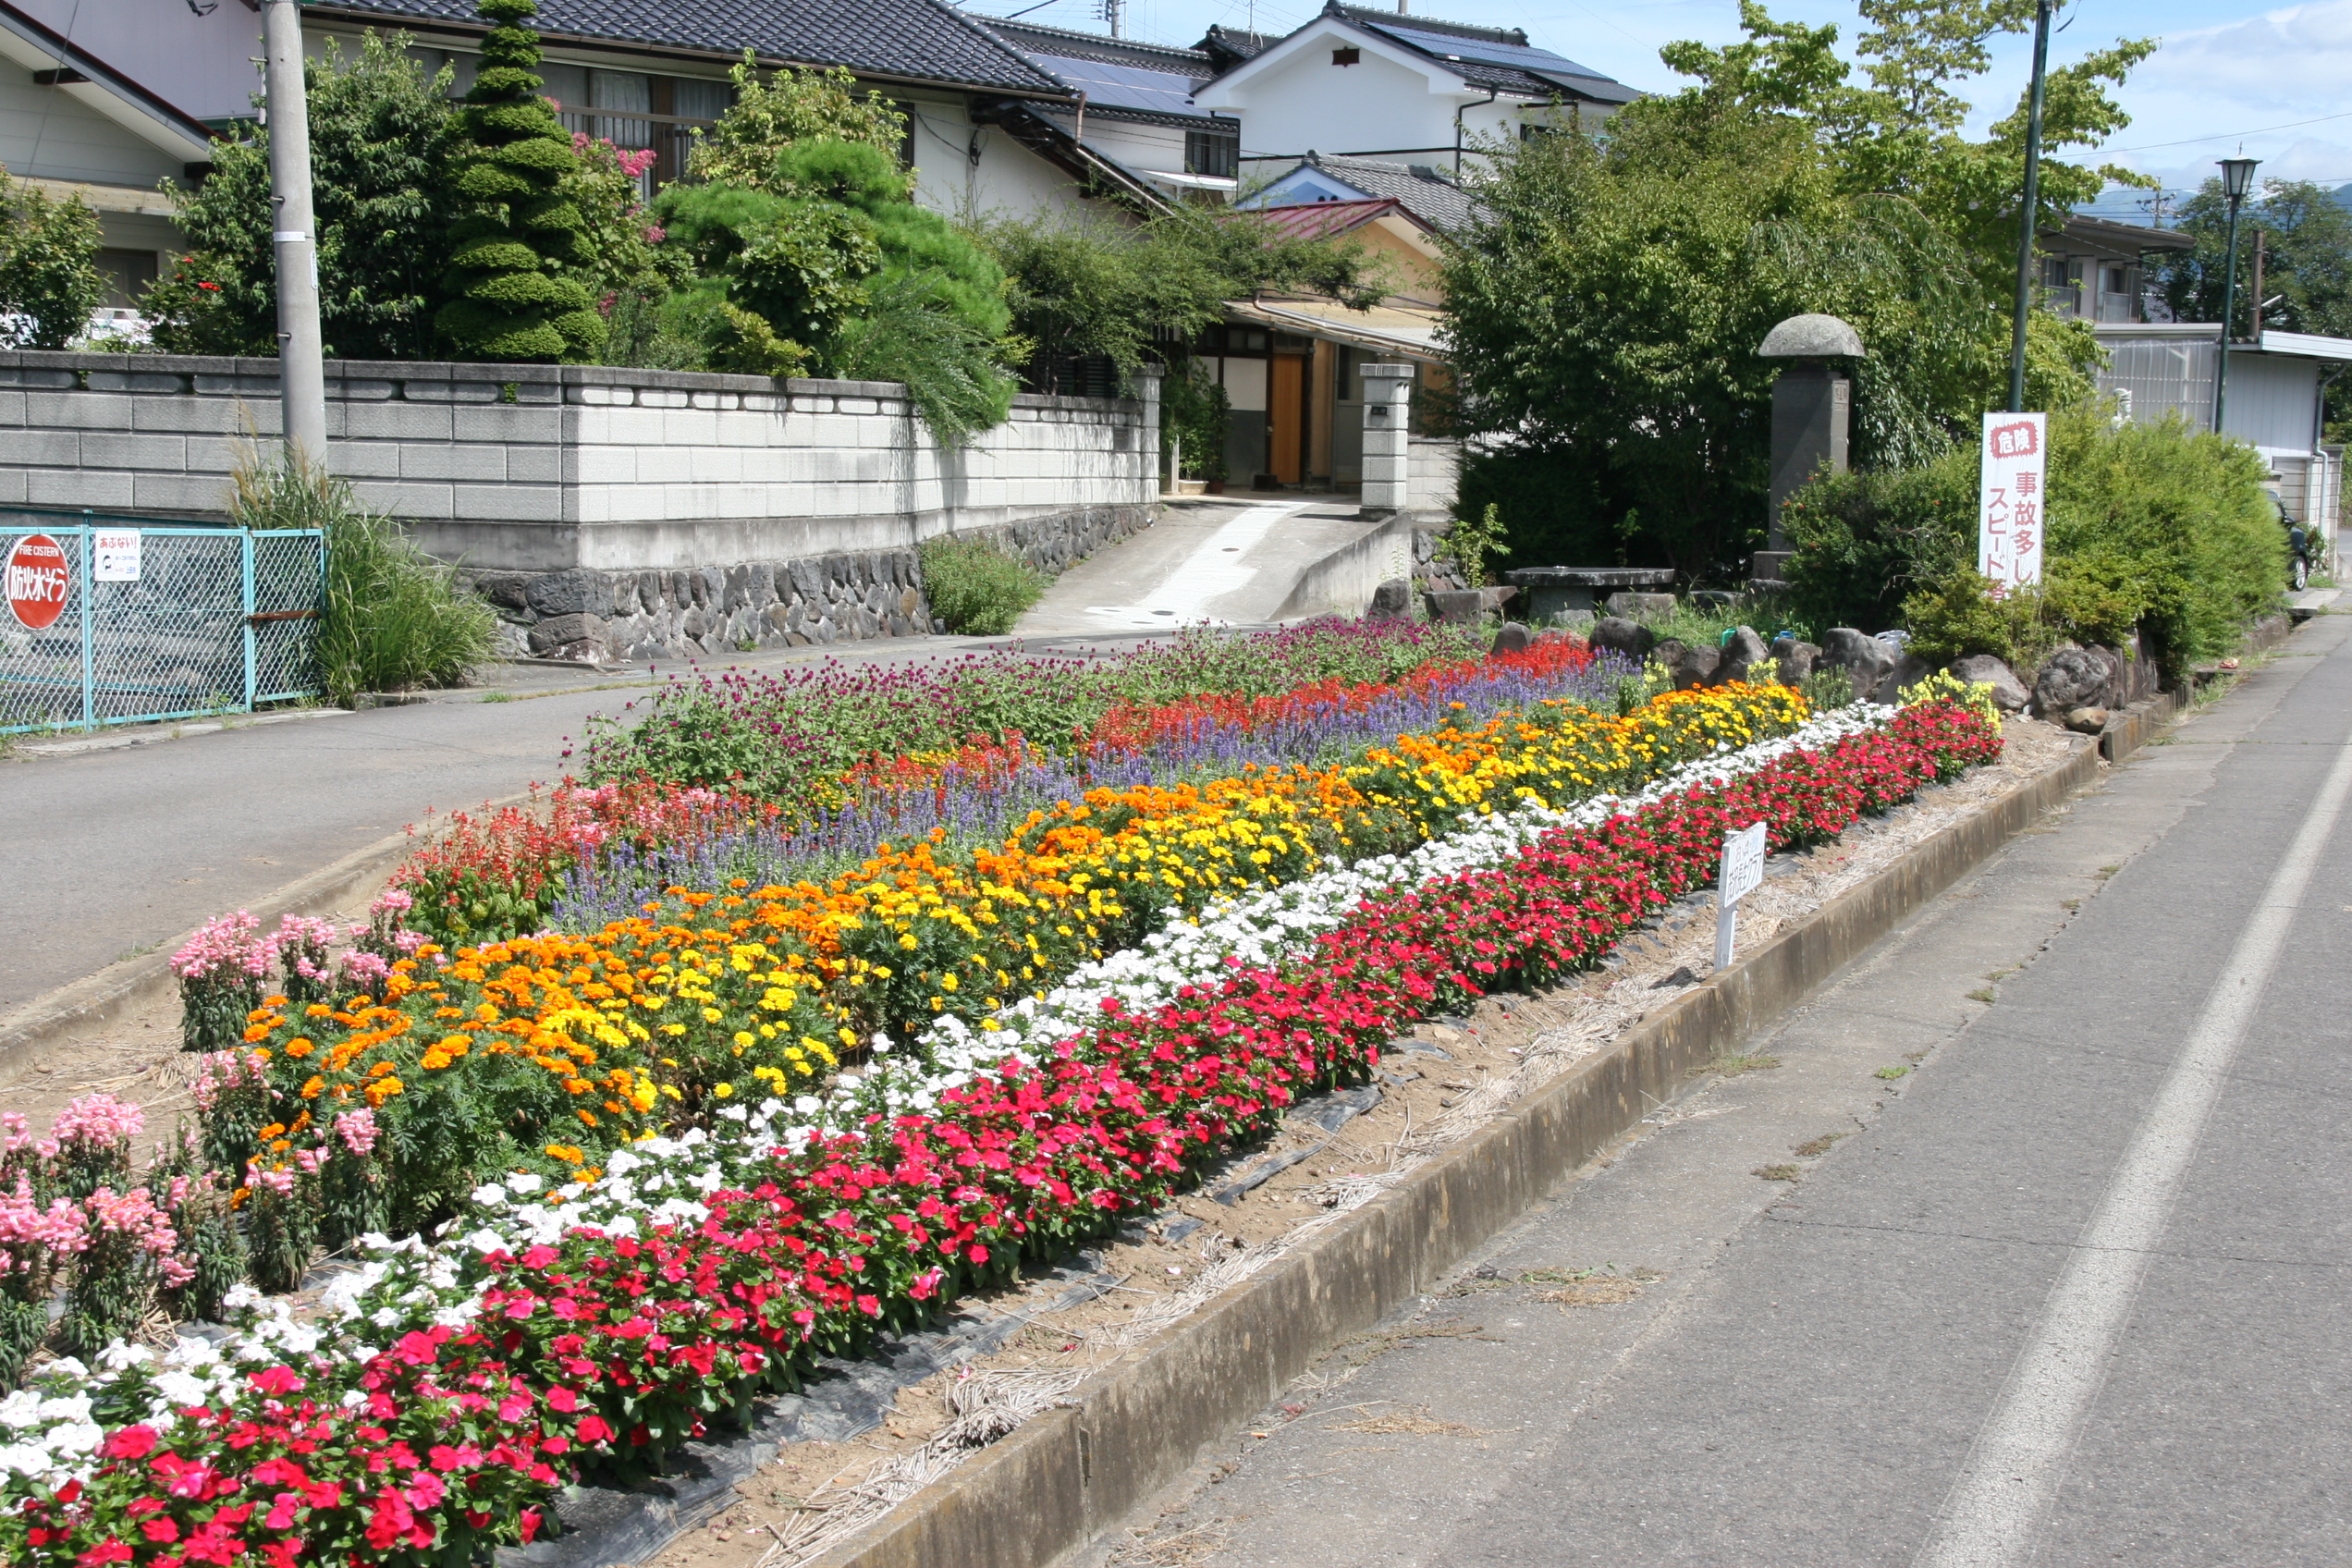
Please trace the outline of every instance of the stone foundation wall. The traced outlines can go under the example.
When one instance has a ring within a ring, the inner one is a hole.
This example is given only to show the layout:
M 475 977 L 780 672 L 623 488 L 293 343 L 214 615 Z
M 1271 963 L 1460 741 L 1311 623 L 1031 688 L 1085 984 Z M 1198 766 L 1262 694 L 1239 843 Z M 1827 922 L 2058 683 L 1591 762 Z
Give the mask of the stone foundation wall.
M 500 614 L 504 651 L 514 655 L 586 661 L 718 655 L 755 646 L 822 644 L 943 631 L 925 596 L 918 551 L 904 547 L 683 570 L 606 570 L 577 567 L 550 572 L 489 571 L 468 574 Z M 1151 508 L 1133 506 L 1084 508 L 974 533 L 996 539 L 1040 571 L 1055 576 L 1096 549 L 1135 533 L 1152 521 Z

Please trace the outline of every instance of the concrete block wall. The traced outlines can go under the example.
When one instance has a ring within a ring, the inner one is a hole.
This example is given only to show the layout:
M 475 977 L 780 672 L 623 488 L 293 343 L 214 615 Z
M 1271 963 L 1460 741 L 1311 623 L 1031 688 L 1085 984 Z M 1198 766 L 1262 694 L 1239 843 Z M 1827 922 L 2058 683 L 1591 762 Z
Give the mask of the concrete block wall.
M 1452 517 L 1459 488 L 1460 443 L 1456 438 L 1411 436 L 1407 445 L 1407 510 Z
M 928 608 L 909 602 L 914 545 L 938 533 L 994 531 L 1049 570 L 1148 521 L 1158 493 L 1158 378 L 1144 377 L 1136 398 L 1016 397 L 1010 419 L 958 450 L 932 441 L 900 386 L 591 367 L 328 361 L 328 462 L 368 504 L 404 520 L 422 547 L 480 576 L 533 652 L 790 640 L 806 620 L 811 642 L 928 628 Z M 220 517 L 239 453 L 278 434 L 277 365 L 271 360 L 0 351 L 0 503 L 199 519 Z M 538 598 L 582 605 L 544 615 L 533 607 L 528 579 L 584 571 L 597 574 L 634 615 L 600 616 L 588 639 L 533 631 L 541 620 L 592 614 L 597 593 L 548 588 Z M 729 570 L 762 567 L 771 589 L 793 562 L 822 563 L 820 584 L 788 633 L 765 615 L 791 608 L 792 594 L 728 606 Z M 690 582 L 716 574 L 719 586 L 697 595 Z

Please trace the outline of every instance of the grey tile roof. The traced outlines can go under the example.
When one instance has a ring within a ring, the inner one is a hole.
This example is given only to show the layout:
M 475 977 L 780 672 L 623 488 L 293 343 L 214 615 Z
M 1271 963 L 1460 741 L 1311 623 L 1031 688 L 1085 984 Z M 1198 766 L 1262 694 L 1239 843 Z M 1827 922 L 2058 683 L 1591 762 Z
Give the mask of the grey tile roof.
M 1452 181 L 1450 173 L 1436 166 L 1311 153 L 1305 161 L 1371 198 L 1393 198 L 1433 228 L 1452 233 L 1467 227 L 1476 212 L 1476 201 Z
M 1207 54 L 966 13 L 976 22 L 1024 54 L 1030 62 L 1075 92 L 1084 92 L 1088 114 L 1183 128 L 1232 127 L 1194 105 L 1192 92 L 1215 73 Z
M 535 26 L 549 34 L 733 55 L 748 47 L 764 56 L 902 79 L 1061 97 L 1066 90 L 1018 51 L 940 0 L 541 0 Z M 309 17 L 344 16 L 392 24 L 407 21 L 477 22 L 472 0 L 326 0 L 304 6 Z

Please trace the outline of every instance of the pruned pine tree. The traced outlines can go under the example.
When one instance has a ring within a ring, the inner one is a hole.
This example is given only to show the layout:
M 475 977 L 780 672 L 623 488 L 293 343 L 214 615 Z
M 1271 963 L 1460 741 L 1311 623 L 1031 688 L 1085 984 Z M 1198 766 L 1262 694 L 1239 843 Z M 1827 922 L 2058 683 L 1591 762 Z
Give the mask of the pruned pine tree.
M 584 216 L 558 188 L 578 159 L 571 140 L 538 90 L 539 36 L 523 23 L 535 13 L 535 0 L 480 0 L 479 15 L 495 25 L 484 39 L 483 67 L 466 98 L 459 129 L 472 148 L 459 162 L 453 186 L 460 212 L 450 230 L 452 263 L 447 284 L 450 298 L 435 318 L 441 334 L 455 353 L 466 359 L 512 362 L 583 361 L 597 355 L 607 331 L 583 283 L 567 272 L 594 265 Z

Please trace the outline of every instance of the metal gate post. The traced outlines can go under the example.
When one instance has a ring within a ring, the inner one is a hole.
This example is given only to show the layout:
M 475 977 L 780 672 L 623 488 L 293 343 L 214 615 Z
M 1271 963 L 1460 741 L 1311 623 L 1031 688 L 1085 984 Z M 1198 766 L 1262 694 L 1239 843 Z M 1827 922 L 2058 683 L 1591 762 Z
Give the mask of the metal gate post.
M 250 529 L 240 533 L 241 557 L 244 680 L 243 685 L 243 711 L 251 712 L 254 706 L 257 675 L 257 629 L 253 618 L 256 612 L 256 592 L 253 534 Z
M 88 729 L 96 728 L 94 706 L 94 612 L 93 604 L 94 580 L 94 514 L 85 510 L 85 522 L 80 531 L 80 620 L 82 703 L 81 728 Z

